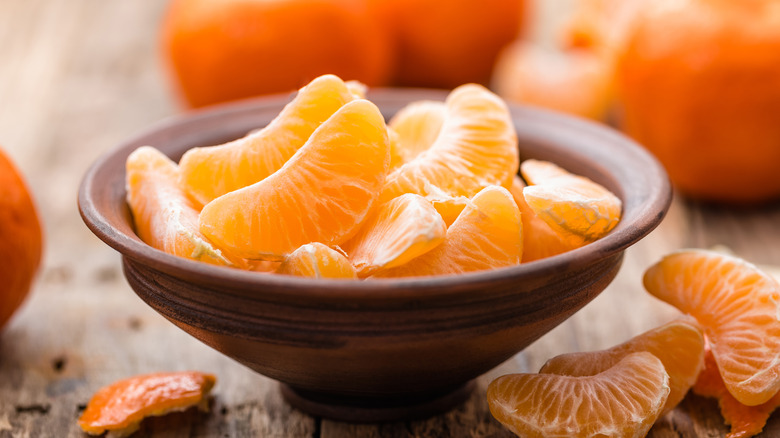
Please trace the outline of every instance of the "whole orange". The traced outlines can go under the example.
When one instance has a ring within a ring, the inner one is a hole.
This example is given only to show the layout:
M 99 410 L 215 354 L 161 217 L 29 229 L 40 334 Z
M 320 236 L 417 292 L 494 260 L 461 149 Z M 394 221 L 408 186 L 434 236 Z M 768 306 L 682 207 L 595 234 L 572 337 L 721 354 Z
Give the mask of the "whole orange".
M 396 60 L 394 82 L 399 85 L 451 88 L 470 82 L 488 84 L 493 66 L 500 50 L 517 37 L 521 29 L 525 0 L 372 0 L 383 17 L 396 45 Z
M 29 191 L 18 170 L 0 148 L 0 253 L 2 257 L 0 264 L 0 329 L 6 323 L 28 294 L 32 281 L 40 262 L 42 250 L 42 233 L 38 216 Z
M 163 52 L 185 101 L 193 107 L 258 95 L 296 90 L 321 74 L 332 73 L 347 79 L 355 79 L 370 85 L 383 85 L 388 77 L 391 63 L 388 36 L 374 23 L 369 6 L 362 0 L 172 0 L 162 28 Z
M 620 99 L 624 108 L 624 129 L 654 153 L 666 167 L 672 180 L 681 191 L 693 197 L 716 201 L 741 203 L 765 201 L 780 196 L 780 85 L 780 5 L 774 0 L 680 0 L 658 3 L 641 15 L 624 51 L 619 57 L 617 75 Z

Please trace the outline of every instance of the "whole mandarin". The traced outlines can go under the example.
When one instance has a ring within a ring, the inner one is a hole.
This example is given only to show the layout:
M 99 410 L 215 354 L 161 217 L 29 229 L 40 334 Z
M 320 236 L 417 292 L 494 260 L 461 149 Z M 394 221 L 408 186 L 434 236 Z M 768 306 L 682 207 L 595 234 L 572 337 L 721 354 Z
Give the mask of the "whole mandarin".
M 6 323 L 28 294 L 33 280 L 40 263 L 42 251 L 42 230 L 31 195 L 19 171 L 4 152 L 0 148 L 0 254 L 4 254 L 0 269 L 0 329 Z
M 395 42 L 396 60 L 394 82 L 399 85 L 451 88 L 470 82 L 488 84 L 493 66 L 501 48 L 515 39 L 521 31 L 525 0 L 486 0 L 482 1 L 462 0 L 371 0 L 375 8 L 381 9 L 385 24 Z
M 284 0 L 272 1 L 250 0 L 172 0 L 162 28 L 162 43 L 164 55 L 170 66 L 172 76 L 187 104 L 196 107 L 259 95 L 296 90 L 318 76 L 330 73 L 349 79 L 356 79 L 370 86 L 385 84 L 390 69 L 389 42 L 384 31 L 375 25 L 368 4 L 359 0 Z
M 681 0 L 659 3 L 642 14 L 626 48 L 620 56 L 616 73 L 620 98 L 624 112 L 624 127 L 627 132 L 654 153 L 665 166 L 673 182 L 683 192 L 692 197 L 715 201 L 745 203 L 766 201 L 780 196 L 780 126 L 777 116 L 780 112 L 780 4 L 770 0 L 750 0 L 735 2 L 721 0 Z

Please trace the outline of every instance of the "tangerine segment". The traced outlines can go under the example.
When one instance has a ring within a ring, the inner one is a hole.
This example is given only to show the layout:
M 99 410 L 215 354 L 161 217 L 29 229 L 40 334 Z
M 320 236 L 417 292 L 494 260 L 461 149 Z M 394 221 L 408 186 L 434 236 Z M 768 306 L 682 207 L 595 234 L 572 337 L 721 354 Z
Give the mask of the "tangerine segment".
M 763 429 L 772 412 L 780 405 L 780 392 L 763 404 L 753 406 L 747 406 L 742 404 L 729 393 L 720 375 L 717 364 L 711 350 L 707 347 L 705 356 L 704 367 L 692 389 L 695 394 L 718 399 L 720 410 L 726 424 L 731 425 L 731 429 L 726 438 L 747 438 L 759 434 Z
M 470 199 L 464 196 L 452 197 L 445 195 L 429 195 L 425 198 L 430 201 L 433 206 L 440 215 L 448 228 L 454 222 L 466 206 L 470 203 Z
M 394 130 L 398 135 L 399 149 L 404 163 L 412 160 L 422 152 L 428 149 L 435 141 L 439 135 L 447 115 L 447 107 L 443 102 L 433 101 L 417 101 L 406 106 L 393 116 L 388 123 L 388 127 Z
M 705 342 L 702 332 L 696 325 L 684 320 L 677 320 L 639 335 L 624 343 L 602 351 L 562 354 L 551 359 L 541 368 L 540 373 L 574 376 L 587 376 L 594 375 L 609 369 L 628 354 L 645 351 L 660 359 L 669 377 L 670 392 L 661 415 L 672 410 L 684 397 L 696 380 L 703 366 Z
M 428 252 L 398 267 L 376 272 L 375 277 L 397 277 L 454 274 L 516 265 L 520 263 L 523 245 L 522 236 L 522 223 L 518 209 L 507 190 L 498 186 L 489 186 L 474 196 L 452 225 L 448 229 L 444 242 Z
M 774 396 L 780 388 L 780 319 L 779 315 L 780 287 L 777 281 L 748 262 L 733 256 L 706 250 L 684 250 L 670 254 L 648 269 L 644 276 L 644 286 L 654 296 L 695 317 L 703 328 L 710 344 L 725 384 L 731 394 L 743 404 L 751 406 L 764 403 Z
M 661 361 L 650 353 L 640 352 L 627 355 L 610 368 L 594 376 L 572 376 L 549 374 L 518 374 L 502 376 L 490 383 L 487 392 L 489 407 L 493 416 L 518 436 L 529 437 L 644 437 L 660 414 L 669 393 L 668 376 Z
M 306 243 L 320 242 L 326 245 L 338 245 L 350 238 L 367 215 L 384 184 L 389 162 L 388 139 L 383 117 L 376 106 L 367 100 L 355 100 L 344 105 L 315 131 L 306 143 L 280 170 L 261 181 L 217 198 L 204 207 L 200 216 L 200 231 L 216 243 L 246 258 L 255 259 L 282 260 L 285 256 Z
M 309 138 L 316 128 L 346 103 L 356 98 L 353 92 L 359 91 L 356 85 L 348 85 L 334 75 L 325 75 L 317 78 L 301 89 L 295 97 L 267 127 L 241 138 L 222 145 L 193 148 L 186 152 L 180 161 L 181 177 L 181 184 L 190 196 L 203 205 L 222 195 L 262 180 L 281 168 Z
M 133 215 L 137 234 L 146 243 L 158 249 L 171 254 L 217 265 L 235 265 L 244 268 L 246 263 L 237 257 L 229 257 L 210 243 L 198 230 L 198 211 L 193 203 L 180 188 L 178 184 L 179 169 L 169 158 L 153 147 L 143 146 L 131 153 L 126 162 L 126 172 L 127 200 Z
M 138 376 L 116 382 L 97 391 L 93 396 L 78 421 L 82 430 L 91 435 L 100 435 L 107 431 L 114 437 L 123 437 L 131 434 L 138 429 L 141 422 L 145 417 L 165 415 L 172 412 L 183 411 L 194 406 L 204 411 L 208 411 L 208 396 L 216 381 L 215 376 L 194 371 L 158 373 Z
M 386 269 L 401 265 L 429 251 L 442 243 L 446 235 L 447 227 L 443 219 L 430 202 L 418 195 L 412 194 L 404 194 L 378 207 L 363 224 L 359 233 L 343 246 L 360 277 L 368 276 L 379 269 Z
M 471 197 L 488 185 L 498 185 L 511 180 L 511 176 L 517 173 L 518 163 L 517 138 L 508 108 L 500 98 L 482 86 L 468 83 L 453 90 L 446 99 L 446 115 L 440 131 L 433 144 L 410 161 L 405 163 L 390 173 L 380 199 L 385 202 L 404 193 L 415 193 L 423 196 L 442 193 L 452 197 L 462 196 Z
M 525 160 L 521 166 L 521 174 L 531 184 L 523 189 L 524 198 L 536 215 L 564 238 L 567 245 L 581 246 L 601 238 L 614 228 L 620 220 L 622 204 L 620 199 L 604 187 L 584 177 L 572 174 L 552 163 L 535 160 Z
M 523 255 L 522 262 L 528 262 L 560 254 L 578 247 L 578 246 L 570 243 L 551 228 L 546 222 L 539 218 L 526 201 L 523 195 L 523 191 L 525 184 L 519 176 L 515 175 L 509 190 L 513 197 L 520 211 L 523 224 Z
M 356 271 L 343 252 L 339 252 L 338 247 L 334 249 L 317 242 L 303 245 L 288 255 L 285 259 L 279 266 L 275 273 L 281 274 L 315 278 L 342 278 L 353 279 L 357 278 Z

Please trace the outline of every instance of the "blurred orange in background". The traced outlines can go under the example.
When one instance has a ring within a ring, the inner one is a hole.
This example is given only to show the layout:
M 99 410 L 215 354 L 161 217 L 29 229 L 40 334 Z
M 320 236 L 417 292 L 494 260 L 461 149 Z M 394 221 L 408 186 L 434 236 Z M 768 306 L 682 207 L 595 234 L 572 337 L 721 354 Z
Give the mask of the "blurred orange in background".
M 492 83 L 497 92 L 505 98 L 513 101 L 547 108 L 597 120 L 605 120 L 614 101 L 614 75 L 615 57 L 629 29 L 641 0 L 579 0 L 574 3 L 570 13 L 555 30 L 555 37 L 553 42 L 517 40 L 501 52 L 494 71 Z
M 620 56 L 617 73 L 620 99 L 625 113 L 625 130 L 654 153 L 666 167 L 672 180 L 681 191 L 693 197 L 724 202 L 758 202 L 780 197 L 780 22 L 780 2 L 772 0 L 679 0 L 657 3 L 643 12 L 625 50 Z
M 28 295 L 34 277 L 40 263 L 42 251 L 42 232 L 40 222 L 30 193 L 19 171 L 1 148 L 0 151 L 0 255 L 2 255 L 0 262 L 0 319 L 0 330 Z
M 549 49 L 529 42 L 519 40 L 503 50 L 498 60 L 494 73 L 493 86 L 498 94 L 511 101 L 542 107 L 597 120 L 604 120 L 613 101 L 613 72 L 611 59 L 599 51 L 579 48 L 568 50 Z
M 394 85 L 446 88 L 450 89 L 469 82 L 487 84 L 490 80 L 492 69 L 499 51 L 507 44 L 520 35 L 525 9 L 526 0 L 370 0 L 382 11 L 380 18 L 388 29 L 396 46 L 396 59 L 394 63 Z
M 389 78 L 391 65 L 390 42 L 384 30 L 375 23 L 367 3 L 363 0 L 281 0 L 271 1 L 249 0 L 172 0 L 162 26 L 163 52 L 170 65 L 173 78 L 187 104 L 196 107 L 258 95 L 296 90 L 318 76 L 329 73 L 348 79 L 357 79 L 370 86 L 383 85 Z
M 325 0 L 172 0 L 162 28 L 162 44 L 164 57 L 169 64 L 173 79 L 187 105 L 195 107 L 252 96 L 296 90 L 318 76 L 331 73 L 346 79 L 358 80 L 370 86 L 393 85 L 451 88 L 469 82 L 488 83 L 498 51 L 520 34 L 525 0 Z

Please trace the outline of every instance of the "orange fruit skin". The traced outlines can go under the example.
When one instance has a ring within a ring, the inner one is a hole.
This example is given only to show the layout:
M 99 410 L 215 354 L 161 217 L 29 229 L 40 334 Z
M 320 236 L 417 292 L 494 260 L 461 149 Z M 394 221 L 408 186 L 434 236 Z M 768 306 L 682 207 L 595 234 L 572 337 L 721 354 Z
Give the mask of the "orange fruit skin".
M 719 408 L 726 424 L 731 425 L 731 429 L 726 438 L 746 438 L 754 436 L 761 432 L 771 414 L 780 404 L 780 394 L 777 394 L 765 403 L 754 406 L 747 406 L 742 404 L 729 393 L 720 375 L 717 364 L 711 351 L 708 347 L 705 354 L 704 367 L 692 389 L 695 394 L 718 399 Z
M 516 38 L 521 31 L 525 6 L 525 0 L 375 0 L 381 10 L 396 46 L 396 60 L 394 82 L 398 85 L 444 88 L 452 88 L 470 82 L 488 84 L 496 58 L 501 48 Z
M 19 171 L 2 149 L 0 149 L 0 253 L 4 254 L 3 261 L 0 266 L 0 329 L 3 327 L 28 294 L 41 260 L 43 239 L 41 226 L 31 194 Z
M 99 435 L 107 431 L 115 433 L 111 436 L 127 436 L 139 428 L 140 423 L 145 417 L 164 415 L 171 412 L 182 411 L 196 405 L 202 410 L 208 410 L 207 398 L 216 381 L 215 376 L 195 371 L 159 373 L 143 375 L 121 380 L 100 389 L 93 396 L 78 421 L 81 429 L 92 435 Z
M 625 115 L 624 130 L 656 155 L 665 166 L 673 183 L 683 192 L 692 197 L 721 202 L 754 203 L 780 197 L 780 172 L 776 171 L 780 158 L 780 132 L 776 116 L 780 111 L 780 18 L 774 1 L 750 0 L 736 2 L 688 0 L 679 2 L 672 8 L 663 8 L 644 14 L 626 49 L 619 59 L 617 73 L 619 93 Z
M 170 68 L 172 77 L 187 104 L 196 107 L 253 96 L 295 90 L 316 77 L 328 73 L 359 80 L 369 85 L 380 85 L 386 82 L 391 62 L 387 37 L 373 22 L 368 6 L 358 0 L 289 0 L 269 1 L 247 0 L 173 0 L 162 26 L 162 50 Z

